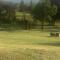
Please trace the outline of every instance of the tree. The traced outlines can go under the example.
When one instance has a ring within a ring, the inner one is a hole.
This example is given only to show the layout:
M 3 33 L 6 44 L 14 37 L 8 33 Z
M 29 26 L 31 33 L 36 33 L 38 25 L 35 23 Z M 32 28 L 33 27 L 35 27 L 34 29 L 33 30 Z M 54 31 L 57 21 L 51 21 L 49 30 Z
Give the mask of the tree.
M 59 20 L 60 18 L 60 0 L 50 0 L 52 4 L 55 4 L 58 8 L 56 16 L 54 16 L 55 21 L 56 20 Z
M 41 27 L 43 31 L 44 22 L 48 17 L 48 21 L 52 22 L 50 21 L 53 21 L 52 18 L 55 14 L 56 16 L 57 10 L 57 9 L 56 5 L 51 4 L 49 0 L 42 0 L 42 2 L 40 2 L 34 7 L 32 11 L 32 15 L 35 20 L 40 20 L 41 24 L 42 27 Z
M 32 0 L 30 2 L 30 9 L 29 9 L 31 13 L 32 9 L 32 4 L 33 4 Z
M 24 10 L 24 2 L 25 1 L 21 0 L 20 5 L 20 12 L 23 12 Z
M 49 14 L 47 15 L 51 17 L 48 17 L 48 20 L 51 22 L 50 25 L 55 25 L 55 20 L 53 19 L 54 17 L 57 13 L 57 6 L 55 5 L 50 5 L 52 6 L 48 7 L 48 12 Z

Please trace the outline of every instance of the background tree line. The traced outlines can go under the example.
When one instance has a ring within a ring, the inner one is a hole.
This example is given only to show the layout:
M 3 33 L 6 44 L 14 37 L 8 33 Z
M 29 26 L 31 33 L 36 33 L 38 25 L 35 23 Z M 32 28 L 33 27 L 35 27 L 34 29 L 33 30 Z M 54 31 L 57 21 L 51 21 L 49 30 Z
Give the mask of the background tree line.
M 12 26 L 10 27 L 14 26 L 16 28 L 17 27 L 26 29 L 30 29 L 36 27 L 37 23 L 38 25 L 37 20 L 39 23 L 40 21 L 39 26 L 41 26 L 42 31 L 44 28 L 44 26 L 45 24 L 49 26 L 54 26 L 56 21 L 59 20 L 60 20 L 60 16 L 59 18 L 60 14 L 60 7 L 59 0 L 57 1 L 58 0 L 53 1 L 55 0 L 42 0 L 35 4 L 34 2 L 33 4 L 33 0 L 31 0 L 29 4 L 25 4 L 23 0 L 20 0 L 22 1 L 18 4 L 15 4 L 10 2 L 7 4 L 8 3 L 4 4 L 6 2 L 0 2 L 0 26 L 3 26 L 1 25 L 5 26 L 6 25 L 8 27 Z M 17 19 L 16 16 L 16 12 L 20 12 L 19 15 L 22 11 L 22 19 Z M 29 15 L 27 14 L 31 15 L 32 19 L 33 20 L 29 20 L 30 18 L 27 20 L 26 17 L 29 17 L 25 15 Z

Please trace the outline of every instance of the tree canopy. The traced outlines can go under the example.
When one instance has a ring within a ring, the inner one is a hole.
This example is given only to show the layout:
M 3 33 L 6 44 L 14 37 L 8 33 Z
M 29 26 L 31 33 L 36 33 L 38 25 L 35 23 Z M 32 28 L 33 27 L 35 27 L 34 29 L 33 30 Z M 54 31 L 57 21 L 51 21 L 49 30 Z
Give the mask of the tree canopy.
M 52 18 L 55 14 L 56 16 L 57 10 L 57 6 L 53 4 L 50 4 L 52 3 L 48 0 L 47 0 L 40 2 L 34 7 L 32 11 L 32 15 L 34 19 L 37 19 L 41 21 L 43 27 L 44 21 L 45 20 L 48 18 L 48 20 L 54 20 Z

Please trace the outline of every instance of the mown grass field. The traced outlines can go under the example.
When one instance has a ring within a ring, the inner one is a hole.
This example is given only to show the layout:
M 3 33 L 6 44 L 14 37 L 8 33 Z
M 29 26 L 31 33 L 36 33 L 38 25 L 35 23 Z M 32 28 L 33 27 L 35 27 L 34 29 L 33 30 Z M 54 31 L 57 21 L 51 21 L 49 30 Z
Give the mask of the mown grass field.
M 60 60 L 60 37 L 50 37 L 50 32 L 35 31 L 30 31 L 26 30 L 28 31 L 24 30 L 19 30 L 21 31 L 8 31 L 10 32 L 6 31 L 0 31 L 0 60 Z
M 6 31 L 0 31 L 0 60 L 60 60 L 60 37 L 50 37 L 50 32 L 35 31 L 31 30 L 33 31 L 23 30 L 14 31 L 16 30 L 8 31 L 4 30 Z M 20 20 L 21 19 L 23 18 L 23 13 L 21 13 L 17 12 L 16 14 L 16 18 Z M 32 18 L 30 14 L 27 14 L 25 15 L 27 20 L 30 20 L 28 19 L 32 20 Z

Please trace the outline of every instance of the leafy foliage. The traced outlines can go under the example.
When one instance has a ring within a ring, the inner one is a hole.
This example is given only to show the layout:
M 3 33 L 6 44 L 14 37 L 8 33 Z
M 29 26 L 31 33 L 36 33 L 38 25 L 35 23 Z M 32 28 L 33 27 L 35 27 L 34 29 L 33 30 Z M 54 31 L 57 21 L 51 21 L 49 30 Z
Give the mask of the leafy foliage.
M 46 1 L 40 2 L 34 7 L 32 12 L 33 18 L 38 19 L 42 22 L 48 18 L 48 20 L 52 20 L 52 18 L 55 14 L 56 16 L 57 10 L 57 6 L 53 4 L 50 4 L 52 3 L 48 0 L 44 0 Z

